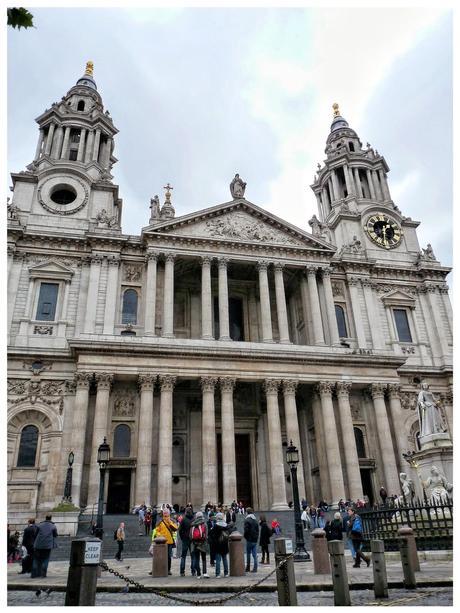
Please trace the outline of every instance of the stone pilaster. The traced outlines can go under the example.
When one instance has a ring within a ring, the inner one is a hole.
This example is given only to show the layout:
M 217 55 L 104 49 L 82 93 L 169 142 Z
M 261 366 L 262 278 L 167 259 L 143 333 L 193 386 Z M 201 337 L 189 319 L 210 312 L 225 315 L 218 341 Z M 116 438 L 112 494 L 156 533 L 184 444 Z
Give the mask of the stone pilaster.
M 202 397 L 202 467 L 203 489 L 203 496 L 206 500 L 203 499 L 203 505 L 209 500 L 214 503 L 218 503 L 217 484 L 217 465 L 216 442 L 215 415 L 215 408 L 214 395 L 217 378 L 211 377 L 201 377 Z
M 97 455 L 99 446 L 106 437 L 109 442 L 110 439 L 108 431 L 108 417 L 110 392 L 113 381 L 113 374 L 104 372 L 95 374 L 95 378 L 97 385 L 97 390 L 94 419 L 91 452 L 88 495 L 87 506 L 90 507 L 95 504 L 97 504 L 99 487 L 99 466 L 97 462 Z
M 97 302 L 99 287 L 99 283 L 101 267 L 103 261 L 101 256 L 97 254 L 92 254 L 91 258 L 89 282 L 86 306 L 86 311 L 84 325 L 84 333 L 94 333 L 95 331 Z
M 93 374 L 86 372 L 77 372 L 75 375 L 76 391 L 73 414 L 72 440 L 71 445 L 75 455 L 73 467 L 72 494 L 72 501 L 75 506 L 79 506 L 81 490 L 86 432 L 88 409 L 89 393 L 89 389 Z
M 153 374 L 140 374 L 138 380 L 140 392 L 140 403 L 137 458 L 135 490 L 135 504 L 143 504 L 150 505 L 155 501 L 151 501 L 152 455 L 153 404 L 153 392 L 157 376 Z
M 403 412 L 401 404 L 400 391 L 400 384 L 388 384 L 388 390 L 389 404 L 391 417 L 396 440 L 397 452 L 397 463 L 398 469 L 402 470 L 403 460 L 402 453 L 407 451 L 408 445 L 407 433 L 405 431 L 403 416 Z
M 366 174 L 369 188 L 371 197 L 372 200 L 376 200 L 376 195 L 375 188 L 372 177 L 370 169 L 366 169 Z
M 345 462 L 348 481 L 348 495 L 351 500 L 363 499 L 363 493 L 358 456 L 355 441 L 349 397 L 352 386 L 351 382 L 344 381 L 336 382 L 336 391 L 338 402 L 339 414 L 343 443 L 343 447 L 345 451 Z
M 43 142 L 44 136 L 44 132 L 43 128 L 40 128 L 39 133 L 39 137 L 37 142 L 36 153 L 35 151 L 34 161 L 37 161 L 40 157 Z
M 61 159 L 68 159 L 68 152 L 70 136 L 70 130 L 72 129 L 68 125 L 65 129 L 64 135 L 63 146 L 62 145 Z
M 271 510 L 275 511 L 288 509 L 286 498 L 285 480 L 281 432 L 281 427 L 278 402 L 278 391 L 280 380 L 268 379 L 264 383 L 264 389 L 266 394 L 267 406 L 269 448 L 270 466 L 271 471 L 272 499 Z
M 171 498 L 172 484 L 172 445 L 173 423 L 173 391 L 176 381 L 176 377 L 171 375 L 160 375 L 160 386 L 161 392 L 158 455 L 158 476 L 157 480 L 158 484 L 157 503 L 159 505 L 168 503 L 172 504 Z
M 107 259 L 108 268 L 108 272 L 104 318 L 103 334 L 114 335 L 115 316 L 118 290 L 118 278 L 120 261 L 118 257 L 111 257 Z
M 44 154 L 49 156 L 52 148 L 53 139 L 56 125 L 55 123 L 51 123 L 51 124 L 49 128 L 47 137 L 46 141 Z
M 312 319 L 313 327 L 313 333 L 314 337 L 313 340 L 315 345 L 324 345 L 325 343 L 322 322 L 322 317 L 319 298 L 316 276 L 317 267 L 308 265 L 306 269 L 308 278 L 308 283 L 309 299 Z
M 359 175 L 359 171 L 358 168 L 353 168 L 354 175 L 356 188 L 357 190 L 357 195 L 359 198 L 363 198 L 363 194 L 361 182 Z
M 146 256 L 147 264 L 147 272 L 145 298 L 144 330 L 144 334 L 147 336 L 155 336 L 156 297 L 157 275 L 157 270 L 158 254 L 155 252 L 148 252 Z
M 284 344 L 290 343 L 288 320 L 287 315 L 286 298 L 284 284 L 283 271 L 284 265 L 278 261 L 274 266 L 275 276 L 275 282 L 276 302 L 280 342 Z
M 53 140 L 53 144 L 51 152 L 51 157 L 54 159 L 59 159 L 61 151 L 63 138 L 63 128 L 60 126 L 58 126 L 55 132 L 55 136 Z
M 298 382 L 294 380 L 283 380 L 282 384 L 284 403 L 286 432 L 288 443 L 292 440 L 294 445 L 299 449 L 299 463 L 297 467 L 297 472 L 299 492 L 299 499 L 306 498 L 306 491 L 304 479 L 304 474 L 303 457 L 297 410 L 296 400 L 295 396 Z
M 236 379 L 229 377 L 224 377 L 219 379 L 221 392 L 221 415 L 222 449 L 222 466 L 223 488 L 223 503 L 229 506 L 233 500 L 237 499 L 236 465 L 235 448 L 234 420 L 233 397 L 233 393 L 236 383 Z
M 228 259 L 222 257 L 218 259 L 218 292 L 219 314 L 219 340 L 230 340 L 229 325 L 229 314 L 228 291 L 228 286 L 227 271 Z
M 260 305 L 262 324 L 262 342 L 273 342 L 273 338 L 271 316 L 271 310 L 269 289 L 267 269 L 269 264 L 265 261 L 259 261 L 257 265 L 259 277 L 259 283 Z
M 361 281 L 363 286 L 364 295 L 370 328 L 372 341 L 372 345 L 375 350 L 381 350 L 383 347 L 383 341 L 378 313 L 376 307 L 372 284 L 371 280 L 367 278 L 363 278 Z
M 330 337 L 330 341 L 331 345 L 339 345 L 340 343 L 338 331 L 337 322 L 335 311 L 335 307 L 330 276 L 332 274 L 328 268 L 322 270 L 322 277 L 326 304 L 328 324 Z
M 83 161 L 85 146 L 87 131 L 87 129 L 83 128 L 82 128 L 80 132 L 80 138 L 77 155 L 77 161 L 81 162 Z
M 94 161 L 98 161 L 99 149 L 101 133 L 101 130 L 102 129 L 98 128 L 95 130 L 95 134 L 93 146 L 92 159 Z
M 86 142 L 85 157 L 85 163 L 89 163 L 90 162 L 92 158 L 92 154 L 94 139 L 94 130 L 90 130 L 88 133 Z
M 383 470 L 385 477 L 385 485 L 386 489 L 389 494 L 399 493 L 400 487 L 398 474 L 390 427 L 384 397 L 385 386 L 380 383 L 373 383 L 370 387 L 370 392 L 373 400 L 376 425 L 380 449 L 380 460 L 383 466 Z
M 348 285 L 350 294 L 354 325 L 356 333 L 358 345 L 359 348 L 367 348 L 367 346 L 364 329 L 362 321 L 361 309 L 359 295 L 359 290 L 360 278 L 352 276 L 348 278 Z
M 175 257 L 174 254 L 168 253 L 165 259 L 164 285 L 163 308 L 163 337 L 172 338 L 174 337 L 174 261 Z
M 203 256 L 201 259 L 202 272 L 201 291 L 201 319 L 202 325 L 201 338 L 207 340 L 213 339 L 212 322 L 212 298 L 211 275 L 211 266 L 212 258 L 208 256 Z

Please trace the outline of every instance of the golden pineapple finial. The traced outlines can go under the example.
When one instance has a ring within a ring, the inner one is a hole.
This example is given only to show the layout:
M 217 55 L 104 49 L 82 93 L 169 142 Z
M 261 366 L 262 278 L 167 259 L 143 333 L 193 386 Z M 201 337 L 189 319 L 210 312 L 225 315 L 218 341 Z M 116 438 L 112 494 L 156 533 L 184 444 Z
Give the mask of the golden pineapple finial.
M 93 76 L 93 71 L 94 65 L 92 61 L 87 61 L 86 65 L 85 74 L 91 76 Z

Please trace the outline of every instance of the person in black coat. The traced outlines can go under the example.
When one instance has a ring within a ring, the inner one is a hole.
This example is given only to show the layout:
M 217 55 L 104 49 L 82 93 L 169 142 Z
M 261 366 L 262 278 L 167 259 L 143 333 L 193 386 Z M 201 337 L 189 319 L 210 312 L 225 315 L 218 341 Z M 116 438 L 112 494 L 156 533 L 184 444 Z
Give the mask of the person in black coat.
M 326 538 L 328 541 L 333 540 L 343 540 L 343 526 L 341 514 L 339 512 L 335 512 L 333 521 L 327 521 L 324 529 L 326 533 Z
M 21 574 L 31 573 L 32 569 L 32 564 L 34 552 L 34 543 L 35 539 L 38 529 L 35 523 L 35 519 L 28 519 L 28 526 L 24 529 L 22 541 L 22 545 L 26 548 L 27 552 L 27 556 L 23 558 L 22 563 L 22 569 Z
M 52 549 L 58 546 L 56 542 L 58 536 L 56 527 L 52 521 L 52 515 L 47 515 L 44 521 L 39 524 L 34 544 L 34 556 L 32 568 L 32 578 L 39 577 L 46 577 L 48 565 Z
M 252 508 L 248 507 L 247 510 L 248 513 L 244 523 L 244 537 L 246 541 L 246 572 L 250 572 L 250 558 L 253 557 L 253 567 L 252 572 L 257 572 L 257 565 L 258 561 L 257 556 L 257 544 L 259 536 L 259 525 L 253 512 Z
M 187 507 L 186 509 L 178 530 L 182 545 L 181 555 L 180 570 L 180 575 L 185 577 L 185 568 L 187 552 L 190 550 L 190 533 L 191 523 L 193 519 L 193 510 L 191 507 Z M 191 550 L 190 553 L 191 556 Z
M 229 539 L 229 535 L 227 523 L 224 518 L 223 513 L 217 513 L 215 517 L 215 522 L 210 531 L 209 536 L 209 541 L 214 549 L 215 555 L 216 578 L 220 577 L 220 564 L 222 559 L 224 573 L 224 577 L 228 577 L 229 570 L 228 567 Z
M 269 549 L 270 539 L 273 533 L 271 528 L 268 526 L 265 515 L 261 514 L 259 521 L 260 531 L 259 544 L 261 548 L 262 554 L 261 564 L 269 564 Z

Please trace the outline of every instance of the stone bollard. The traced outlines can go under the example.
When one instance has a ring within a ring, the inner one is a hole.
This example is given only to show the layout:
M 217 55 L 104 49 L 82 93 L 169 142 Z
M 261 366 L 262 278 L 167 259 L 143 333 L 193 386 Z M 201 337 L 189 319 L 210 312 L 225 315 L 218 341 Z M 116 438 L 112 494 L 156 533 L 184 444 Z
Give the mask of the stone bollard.
M 407 537 L 404 535 L 399 537 L 399 546 L 404 577 L 404 585 L 406 589 L 415 589 L 416 587 L 415 571 L 413 563 L 413 558 L 411 555 L 409 548 L 409 543 Z
M 155 538 L 153 542 L 153 549 L 152 572 L 152 577 L 168 577 L 168 548 L 166 538 L 161 536 Z
M 245 574 L 244 551 L 243 547 L 242 536 L 238 531 L 233 531 L 229 536 L 229 548 L 230 570 L 230 576 L 236 576 L 234 577 L 244 576 Z
M 331 557 L 332 574 L 332 578 L 334 593 L 334 606 L 350 606 L 351 604 L 348 582 L 345 559 L 344 552 L 344 545 L 342 540 L 333 540 L 328 542 L 328 550 Z
M 292 540 L 284 538 L 275 538 L 274 543 L 276 572 L 278 596 L 278 600 L 279 606 L 297 606 L 297 597 L 294 566 L 294 560 L 291 554 L 293 553 Z M 284 560 L 285 563 L 279 566 Z
M 374 592 L 375 598 L 388 598 L 388 587 L 386 565 L 383 540 L 374 539 L 370 541 L 372 556 L 372 560 L 374 584 Z
M 86 538 L 72 540 L 71 545 L 70 559 L 66 591 L 65 606 L 95 606 L 95 601 L 97 586 L 97 571 L 100 560 L 101 548 L 101 539 L 88 537 Z
M 312 530 L 311 534 L 313 538 L 312 545 L 313 564 L 314 568 L 314 574 L 328 574 L 331 572 L 330 559 L 328 553 L 328 548 L 325 531 L 320 528 Z
M 420 566 L 415 537 L 413 529 L 408 526 L 402 526 L 398 531 L 399 536 L 403 536 L 406 537 L 408 544 L 409 554 L 411 558 L 414 571 L 420 571 Z

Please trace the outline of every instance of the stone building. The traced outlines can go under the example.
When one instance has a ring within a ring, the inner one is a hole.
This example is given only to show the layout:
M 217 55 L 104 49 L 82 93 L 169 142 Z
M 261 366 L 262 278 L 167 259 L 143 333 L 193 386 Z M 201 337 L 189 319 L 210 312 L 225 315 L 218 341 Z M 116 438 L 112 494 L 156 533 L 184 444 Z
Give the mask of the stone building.
M 440 398 L 447 427 L 452 427 L 452 313 L 445 279 L 450 269 L 438 263 L 430 246 L 420 250 L 416 232 L 419 222 L 405 216 L 392 200 L 387 181 L 388 166 L 382 155 L 361 143 L 336 106 L 323 161 L 311 186 L 318 200 L 318 217 L 311 218 L 308 231 L 286 222 L 245 198 L 245 184 L 236 177 L 229 201 L 176 218 L 169 183 L 163 205 L 152 197 L 149 221 L 137 237 L 121 233 L 122 201 L 111 174 L 117 129 L 103 105 L 89 62 L 85 73 L 65 95 L 37 118 L 39 133 L 34 159 L 26 170 L 12 175 L 14 194 L 8 206 L 8 517 L 19 518 L 53 508 L 62 499 L 69 452 L 74 452 L 72 501 L 89 510 L 97 501 L 99 478 L 96 449 L 106 436 L 112 451 L 106 488 L 107 512 L 126 512 L 136 503 L 231 501 L 238 498 L 260 510 L 285 510 L 292 498 L 285 448 L 291 439 L 301 450 L 299 473 L 300 495 L 311 501 L 336 501 L 343 497 L 375 499 L 381 484 L 391 493 L 399 493 L 398 473 L 402 466 L 401 452 L 417 448 L 418 424 L 415 403 L 422 378 Z

